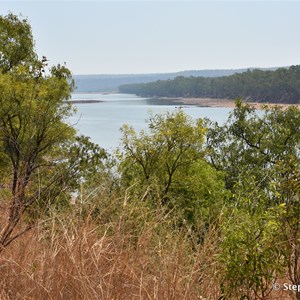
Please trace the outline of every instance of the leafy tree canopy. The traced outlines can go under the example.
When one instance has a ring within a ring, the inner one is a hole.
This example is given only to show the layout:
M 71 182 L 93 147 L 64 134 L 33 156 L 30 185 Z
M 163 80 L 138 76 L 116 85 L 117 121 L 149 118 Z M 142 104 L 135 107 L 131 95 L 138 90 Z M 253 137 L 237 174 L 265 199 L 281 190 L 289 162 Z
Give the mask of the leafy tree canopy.
M 0 18 L 0 147 L 1 189 L 6 196 L 8 211 L 8 218 L 5 225 L 1 226 L 0 241 L 0 247 L 5 247 L 20 234 L 13 235 L 21 218 L 28 209 L 38 202 L 44 207 L 67 190 L 74 189 L 84 177 L 82 165 L 84 155 L 80 157 L 73 153 L 86 149 L 85 159 L 99 159 L 105 156 L 102 150 L 83 138 L 76 138 L 76 132 L 70 125 L 66 123 L 66 119 L 75 111 L 69 101 L 73 87 L 71 72 L 66 66 L 60 65 L 48 67 L 46 57 L 39 60 L 35 51 L 31 28 L 27 20 L 19 18 L 12 14 Z M 91 167 L 90 172 L 96 172 L 96 170 Z
M 0 16 L 0 67 L 2 70 L 2 72 L 6 72 L 21 64 L 32 61 L 37 58 L 34 49 L 34 43 L 33 39 L 30 25 L 27 20 L 23 18 L 19 18 L 11 13 L 6 16 Z

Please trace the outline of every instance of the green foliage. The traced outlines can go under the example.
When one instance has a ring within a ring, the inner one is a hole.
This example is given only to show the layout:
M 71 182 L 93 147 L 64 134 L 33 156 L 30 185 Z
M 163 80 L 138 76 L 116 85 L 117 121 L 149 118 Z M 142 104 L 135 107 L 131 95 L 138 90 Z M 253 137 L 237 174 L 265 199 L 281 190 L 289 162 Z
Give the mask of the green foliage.
M 22 64 L 32 61 L 36 59 L 36 55 L 34 51 L 34 44 L 30 25 L 26 19 L 21 19 L 11 13 L 6 16 L 0 16 L 0 68 L 2 72 L 6 72 L 11 70 L 15 67 Z
M 138 137 L 133 128 L 125 125 L 122 129 L 123 135 L 122 143 L 125 151 L 123 154 L 121 165 L 121 170 L 123 174 L 123 179 L 131 181 L 135 178 L 139 178 L 146 182 L 151 182 L 156 177 L 158 178 L 162 189 L 160 193 L 162 199 L 168 192 L 173 179 L 174 174 L 180 171 L 184 172 L 189 165 L 204 155 L 201 153 L 204 135 L 204 129 L 202 125 L 202 121 L 198 120 L 195 128 L 192 124 L 190 119 L 181 110 L 177 113 L 168 113 L 164 116 L 160 115 L 151 116 L 148 121 L 150 134 L 142 131 Z
M 211 124 L 210 128 L 207 133 L 207 143 L 209 158 L 217 169 L 226 171 L 226 185 L 231 188 L 242 178 L 250 175 L 255 177 L 258 184 L 257 188 L 264 189 L 271 185 L 275 175 L 281 176 L 276 166 L 286 164 L 292 158 L 299 160 L 300 122 L 300 113 L 298 107 L 290 107 L 283 111 L 278 107 L 269 108 L 267 105 L 262 113 L 258 113 L 254 109 L 238 100 L 235 108 L 226 124 L 221 127 L 216 124 Z
M 264 299 L 268 293 L 271 281 L 277 279 L 285 268 L 289 271 L 289 278 L 293 284 L 299 284 L 300 265 L 299 246 L 300 234 L 299 209 L 300 123 L 300 110 L 296 107 L 292 107 L 282 110 L 278 107 L 269 108 L 265 106 L 263 112 L 257 113 L 254 109 L 238 100 L 235 108 L 225 126 L 221 127 L 212 123 L 207 132 L 207 147 L 209 159 L 217 169 L 224 172 L 226 185 L 232 192 L 232 196 L 227 206 L 227 216 L 223 224 L 221 248 L 222 252 L 220 256 L 225 267 L 223 275 L 224 285 L 224 293 L 228 295 L 238 295 L 247 299 Z M 300 297 L 298 292 L 297 299 Z
M 71 104 L 64 102 L 70 95 L 71 89 L 68 83 L 67 78 L 61 79 L 51 74 L 47 77 L 36 78 L 28 76 L 28 70 L 21 65 L 12 72 L 0 75 L 0 132 L 3 148 L 3 153 L 12 163 L 12 170 L 15 180 L 23 180 L 22 185 L 27 185 L 27 177 L 38 168 L 44 165 L 50 165 L 49 156 L 49 151 L 74 135 L 75 131 L 64 122 L 64 118 L 68 116 L 72 113 Z M 21 183 L 15 182 L 13 188 L 13 193 Z
M 222 286 L 223 294 L 227 300 L 235 297 L 242 299 L 265 299 L 272 289 L 272 284 L 284 270 L 285 264 L 285 260 L 280 249 L 281 240 L 279 239 L 280 225 L 279 217 L 284 214 L 285 206 L 278 206 L 263 212 L 250 213 L 247 209 L 233 208 L 224 215 L 225 220 L 222 225 L 222 240 L 221 244 L 222 252 L 219 257 L 222 268 Z
M 202 120 L 193 121 L 182 111 L 152 116 L 148 120 L 149 132 L 142 131 L 139 136 L 130 126 L 122 126 L 124 151 L 119 153 L 121 180 L 122 185 L 127 188 L 129 194 L 142 200 L 149 200 L 154 206 L 167 205 L 169 209 L 183 214 L 183 222 L 198 228 L 207 222 L 209 218 L 215 218 L 212 214 L 212 207 L 220 206 L 223 190 L 222 176 L 218 173 L 203 159 L 204 155 L 203 144 L 205 132 Z
M 6 224 L 2 225 L 0 237 L 0 251 L 21 234 L 13 234 L 21 218 L 27 213 L 27 218 L 31 223 L 48 211 L 51 205 L 58 207 L 67 206 L 70 202 L 70 192 L 78 191 L 80 183 L 89 181 L 103 165 L 100 161 L 106 157 L 104 151 L 84 137 L 75 137 L 76 131 L 65 121 L 74 111 L 72 104 L 68 101 L 74 86 L 71 73 L 65 66 L 59 65 L 48 68 L 46 58 L 38 59 L 34 49 L 34 44 L 30 26 L 26 19 L 20 19 L 16 16 L 10 14 L 4 17 L 0 17 L 0 168 L 0 192 L 7 202 L 8 214 Z
M 300 103 L 300 92 L 299 88 L 300 82 L 300 65 L 287 68 L 281 68 L 274 71 L 250 70 L 243 73 L 237 73 L 233 75 L 213 78 L 203 77 L 187 77 L 179 76 L 172 80 L 161 80 L 149 83 L 121 85 L 118 90 L 123 93 L 130 93 L 143 96 L 174 97 L 186 97 L 221 98 L 234 99 L 238 97 L 242 97 L 249 100 L 261 102 L 282 103 Z
M 78 191 L 82 184 L 91 188 L 94 182 L 99 175 L 104 177 L 110 171 L 106 168 L 112 165 L 106 166 L 105 161 L 109 162 L 109 156 L 103 148 L 96 144 L 92 143 L 88 137 L 81 135 L 80 136 L 76 136 L 74 141 L 68 141 L 70 142 L 63 145 L 57 151 L 63 153 L 63 160 L 61 163 L 66 170 L 72 170 L 68 173 L 70 177 L 68 181 L 69 187 L 73 189 Z

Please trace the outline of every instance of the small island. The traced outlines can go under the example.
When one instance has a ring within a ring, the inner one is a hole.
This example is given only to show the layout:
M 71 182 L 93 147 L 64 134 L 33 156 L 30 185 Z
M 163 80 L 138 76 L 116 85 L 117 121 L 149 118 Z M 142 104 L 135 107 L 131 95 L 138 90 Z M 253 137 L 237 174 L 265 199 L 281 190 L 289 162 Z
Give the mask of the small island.
M 98 103 L 102 103 L 106 101 L 98 100 L 70 100 L 67 102 L 74 104 L 87 104 Z

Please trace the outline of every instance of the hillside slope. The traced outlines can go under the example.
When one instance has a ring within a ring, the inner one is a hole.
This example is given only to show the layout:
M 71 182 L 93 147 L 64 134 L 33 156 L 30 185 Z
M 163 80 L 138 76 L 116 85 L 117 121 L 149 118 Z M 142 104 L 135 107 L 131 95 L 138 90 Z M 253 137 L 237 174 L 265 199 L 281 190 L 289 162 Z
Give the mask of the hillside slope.
M 246 71 L 248 69 L 233 69 L 215 70 L 198 70 L 184 71 L 172 73 L 141 74 L 125 74 L 107 75 L 103 74 L 95 75 L 74 75 L 73 77 L 75 81 L 76 88 L 75 92 L 108 92 L 117 91 L 120 85 L 142 83 L 147 83 L 159 80 L 164 80 L 173 79 L 179 76 L 189 77 L 192 76 L 197 77 L 201 76 L 206 77 L 213 77 L 228 76 L 237 73 L 241 73 Z
M 259 69 L 251 70 L 241 73 L 236 73 L 232 75 L 212 78 L 213 77 L 187 77 L 179 76 L 172 80 L 161 80 L 150 83 L 134 84 L 123 85 L 118 88 L 121 93 L 134 94 L 145 97 L 174 97 L 197 98 L 210 98 L 233 99 L 241 97 L 246 100 L 249 100 L 257 102 L 282 103 L 296 104 L 300 103 L 300 65 L 287 68 L 280 68 L 273 71 L 269 70 L 265 71 Z

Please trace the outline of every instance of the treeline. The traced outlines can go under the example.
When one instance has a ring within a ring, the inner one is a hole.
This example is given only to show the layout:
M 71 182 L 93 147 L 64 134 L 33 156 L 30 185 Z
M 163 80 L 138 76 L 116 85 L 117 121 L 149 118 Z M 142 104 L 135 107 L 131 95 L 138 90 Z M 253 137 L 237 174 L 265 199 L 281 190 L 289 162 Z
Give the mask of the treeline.
M 162 80 L 150 83 L 126 85 L 121 85 L 118 90 L 122 93 L 128 93 L 135 94 L 146 97 L 189 97 L 212 98 L 234 99 L 241 97 L 250 101 L 276 103 L 300 103 L 300 65 L 284 68 L 280 68 L 274 71 L 264 71 L 257 69 L 233 75 L 214 78 L 200 77 L 177 77 L 173 80 Z
M 173 79 L 179 76 L 190 77 L 192 76 L 197 77 L 201 76 L 204 77 L 218 77 L 232 75 L 232 74 L 245 72 L 248 69 L 225 69 L 215 70 L 196 70 L 184 71 L 173 73 L 161 73 L 139 74 L 117 74 L 107 75 L 103 74 L 95 75 L 74 75 L 73 78 L 75 82 L 75 92 L 113 92 L 117 91 L 120 85 L 142 83 L 146 83 L 153 82 L 159 80 L 168 80 Z

